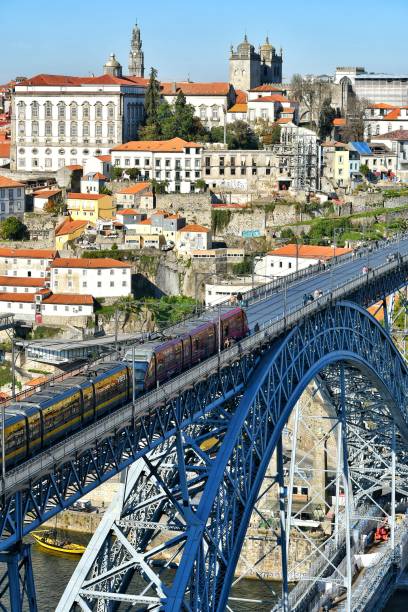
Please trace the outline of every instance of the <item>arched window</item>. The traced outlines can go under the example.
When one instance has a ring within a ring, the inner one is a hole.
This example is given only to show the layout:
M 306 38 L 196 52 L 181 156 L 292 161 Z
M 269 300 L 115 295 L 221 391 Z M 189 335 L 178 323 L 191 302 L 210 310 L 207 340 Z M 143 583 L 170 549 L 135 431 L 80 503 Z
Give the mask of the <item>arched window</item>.
M 58 136 L 60 137 L 64 137 L 65 135 L 65 122 L 63 121 L 59 121 L 58 126 Z
M 70 128 L 70 136 L 74 138 L 76 138 L 78 135 L 78 125 L 76 121 L 71 121 Z
M 47 137 L 51 137 L 52 135 L 52 121 L 47 120 L 46 122 L 45 120 L 45 136 Z
M 31 130 L 32 136 L 36 136 L 35 137 L 39 135 L 39 122 L 36 120 L 31 122 Z
M 84 122 L 83 125 L 83 137 L 85 138 L 89 138 L 90 132 L 90 126 L 89 122 Z
M 101 119 L 102 117 L 102 103 L 98 102 L 95 105 L 95 118 L 97 119 Z
M 45 118 L 51 119 L 52 117 L 52 105 L 51 101 L 46 101 L 45 106 Z
M 95 137 L 97 138 L 101 138 L 102 136 L 102 123 L 100 122 L 96 122 L 95 127 Z
M 114 117 L 114 105 L 111 101 L 107 106 L 108 115 L 108 119 L 113 119 Z
M 39 106 L 38 102 L 34 101 L 31 105 L 31 117 L 34 119 L 38 119 L 39 115 Z
M 19 121 L 18 124 L 18 132 L 19 136 L 24 136 L 25 134 L 25 121 Z
M 25 119 L 26 113 L 26 105 L 24 102 L 20 101 L 17 106 L 18 106 L 18 118 L 21 119 Z
M 88 104 L 87 102 L 82 105 L 82 113 L 83 119 L 89 119 L 90 115 L 90 109 L 89 102 Z
M 108 138 L 110 139 L 114 138 L 114 124 L 113 122 L 109 122 L 108 125 Z
M 76 120 L 78 117 L 78 106 L 76 102 L 72 102 L 70 105 L 70 116 L 71 120 Z
M 64 102 L 59 102 L 58 105 L 58 119 L 61 120 L 66 118 L 66 106 Z

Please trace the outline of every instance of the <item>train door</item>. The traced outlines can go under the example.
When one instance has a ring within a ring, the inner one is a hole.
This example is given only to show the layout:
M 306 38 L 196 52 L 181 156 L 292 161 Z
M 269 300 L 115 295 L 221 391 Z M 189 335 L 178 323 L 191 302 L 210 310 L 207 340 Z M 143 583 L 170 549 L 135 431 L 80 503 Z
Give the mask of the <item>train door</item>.
M 182 354 L 183 358 L 182 366 L 183 370 L 188 370 L 191 365 L 191 338 L 190 336 L 186 336 L 182 338 L 182 342 L 183 352 Z

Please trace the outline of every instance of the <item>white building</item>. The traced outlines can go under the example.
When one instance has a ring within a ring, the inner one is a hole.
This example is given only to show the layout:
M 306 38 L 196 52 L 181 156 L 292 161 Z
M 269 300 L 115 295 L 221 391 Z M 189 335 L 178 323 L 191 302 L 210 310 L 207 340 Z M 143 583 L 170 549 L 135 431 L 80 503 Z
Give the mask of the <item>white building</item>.
M 164 99 L 170 104 L 175 101 L 179 92 L 183 92 L 186 99 L 187 104 L 191 104 L 195 109 L 195 113 L 205 127 L 209 128 L 224 125 L 227 110 L 236 103 L 236 93 L 231 83 L 223 82 L 196 83 L 187 81 L 189 82 L 177 82 L 161 83 L 161 92 Z
M 180 253 L 191 254 L 192 251 L 201 250 L 206 250 L 211 249 L 212 244 L 211 231 L 206 227 L 196 224 L 190 224 L 181 228 L 176 235 L 176 248 Z
M 0 167 L 4 167 L 9 165 L 10 163 L 10 155 L 11 145 L 10 141 L 0 141 Z
M 97 156 L 92 156 L 86 159 L 83 167 L 83 171 L 85 175 L 89 173 L 99 173 L 106 176 L 106 177 L 110 177 L 111 171 L 111 155 L 99 155 Z
M 0 222 L 10 216 L 16 216 L 18 217 L 23 215 L 25 210 L 25 185 L 7 177 L 0 175 Z
M 365 135 L 368 139 L 372 137 L 389 133 L 398 130 L 408 130 L 408 106 L 400 108 L 385 103 L 371 104 L 366 110 L 365 114 L 364 123 Z
M 54 293 L 73 294 L 89 294 L 96 298 L 103 297 L 121 297 L 131 294 L 131 265 L 109 258 L 104 259 L 66 258 L 58 258 L 51 264 L 51 277 L 50 288 Z
M 144 181 L 154 179 L 158 181 L 167 183 L 167 192 L 175 192 L 188 193 L 194 190 L 195 181 L 201 178 L 201 157 L 202 145 L 179 138 L 174 138 L 170 140 L 158 141 L 131 141 L 112 148 L 112 157 L 113 165 L 122 168 L 138 168 Z
M 0 293 L 0 314 L 14 314 L 17 318 L 38 323 L 60 323 L 62 318 L 68 322 L 74 318 L 77 319 L 92 316 L 94 311 L 94 304 L 92 296 L 88 295 L 56 295 L 45 288 L 35 293 Z
M 270 252 L 255 264 L 255 273 L 258 280 L 267 282 L 267 278 L 271 278 L 285 276 L 325 261 L 338 256 L 351 252 L 351 249 L 332 246 L 320 246 L 293 244 L 288 244 Z
M 403 181 L 408 181 L 408 130 L 397 130 L 389 133 L 377 136 L 373 136 L 370 144 L 381 144 L 386 145 L 389 150 L 396 155 L 396 167 L 395 172 L 398 178 Z
M 248 277 L 248 278 L 229 280 L 205 284 L 205 303 L 206 307 L 209 307 L 224 303 L 228 300 L 231 301 L 231 305 L 236 303 L 235 298 L 239 293 L 243 296 L 255 287 L 263 283 L 261 282 L 252 283 L 252 279 Z
M 44 278 L 4 276 L 0 276 L 0 292 L 5 293 L 35 293 L 39 291 L 45 287 L 46 282 Z
M 151 185 L 149 181 L 143 181 L 128 186 L 121 189 L 114 194 L 114 200 L 118 211 L 125 208 L 135 208 L 139 207 L 146 208 L 153 208 L 153 194 L 151 191 Z
M 135 137 L 139 126 L 144 116 L 144 96 L 147 80 L 135 77 L 118 77 L 107 74 L 100 77 L 76 77 L 41 74 L 16 84 L 13 100 L 11 169 L 30 172 L 47 171 L 53 172 L 64 166 L 80 164 L 84 166 L 90 157 L 108 155 L 112 146 Z
M 43 278 L 47 279 L 50 275 L 50 268 L 54 258 L 58 256 L 58 251 L 50 249 L 26 249 L 20 248 L 16 249 L 10 248 L 0 248 L 0 275 L 5 276 Z

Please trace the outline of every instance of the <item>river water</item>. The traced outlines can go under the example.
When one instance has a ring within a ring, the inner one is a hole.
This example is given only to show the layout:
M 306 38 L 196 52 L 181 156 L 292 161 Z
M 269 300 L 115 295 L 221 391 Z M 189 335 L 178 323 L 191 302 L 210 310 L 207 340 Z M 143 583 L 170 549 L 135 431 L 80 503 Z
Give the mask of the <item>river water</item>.
M 46 552 L 34 543 L 32 549 L 32 554 L 39 612 L 54 612 L 66 585 L 76 566 L 78 559 L 58 553 Z M 271 582 L 267 584 L 253 580 L 241 580 L 231 593 L 234 600 L 230 600 L 229 605 L 233 612 L 270 612 L 277 598 L 273 591 L 279 595 L 280 584 Z M 398 592 L 392 597 L 384 612 L 408 612 L 408 592 Z M 86 540 L 77 536 L 76 541 L 86 544 Z M 235 599 L 244 598 L 251 601 L 240 602 Z

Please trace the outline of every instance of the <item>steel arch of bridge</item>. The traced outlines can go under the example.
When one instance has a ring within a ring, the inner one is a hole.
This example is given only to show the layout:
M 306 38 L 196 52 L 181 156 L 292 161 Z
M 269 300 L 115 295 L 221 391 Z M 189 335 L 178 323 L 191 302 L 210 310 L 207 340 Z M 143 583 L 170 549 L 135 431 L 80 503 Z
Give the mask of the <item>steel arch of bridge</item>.
M 407 403 L 408 369 L 384 328 L 362 308 L 352 302 L 340 302 L 305 319 L 285 337 L 273 341 L 265 350 L 259 363 L 251 374 L 239 401 L 232 407 L 226 402 L 222 409 L 225 417 L 222 443 L 214 458 L 199 448 L 205 426 L 189 432 L 189 439 L 181 434 L 176 436 L 173 449 L 169 446 L 154 458 L 148 460 L 147 465 L 154 478 L 154 505 L 150 504 L 136 488 L 129 493 L 116 526 L 115 542 L 129 540 L 125 548 L 116 545 L 115 551 L 108 534 L 88 570 L 81 589 L 81 600 L 92 609 L 113 610 L 115 597 L 109 605 L 109 583 L 117 594 L 126 592 L 133 574 L 138 572 L 147 583 L 136 601 L 142 602 L 148 589 L 156 595 L 145 600 L 148 609 L 210 611 L 225 609 L 235 570 L 251 514 L 273 452 L 277 450 L 278 474 L 282 472 L 282 431 L 296 402 L 312 379 L 323 370 L 339 364 L 342 368 L 351 367 L 360 371 L 379 391 L 399 432 L 400 439 L 408 442 L 408 418 Z M 164 515 L 169 521 L 174 532 L 161 549 L 176 546 L 177 568 L 171 581 L 162 580 L 153 563 L 152 542 L 157 534 L 157 526 Z M 192 467 L 186 451 L 196 450 L 202 463 L 191 478 Z M 283 566 L 288 564 L 285 558 L 285 523 L 283 519 L 280 536 Z M 173 458 L 161 477 L 159 467 L 172 452 Z M 219 425 L 213 417 L 212 425 L 219 434 Z M 163 493 L 169 497 L 171 503 L 163 503 Z M 133 546 L 134 560 L 127 557 Z M 98 599 L 97 592 L 104 592 L 102 599 Z M 148 508 L 150 513 L 143 514 L 142 508 Z M 283 483 L 278 481 L 283 497 Z M 197 491 L 201 494 L 197 503 Z

